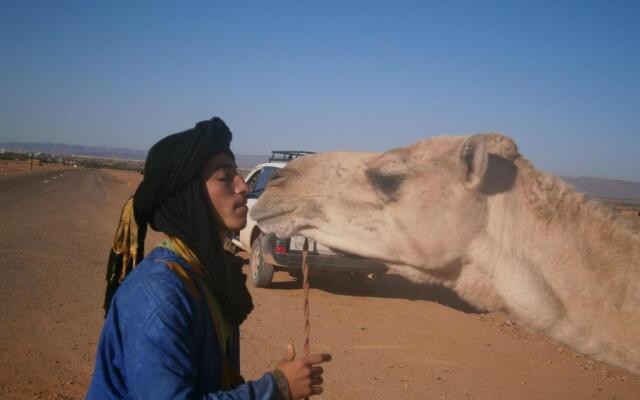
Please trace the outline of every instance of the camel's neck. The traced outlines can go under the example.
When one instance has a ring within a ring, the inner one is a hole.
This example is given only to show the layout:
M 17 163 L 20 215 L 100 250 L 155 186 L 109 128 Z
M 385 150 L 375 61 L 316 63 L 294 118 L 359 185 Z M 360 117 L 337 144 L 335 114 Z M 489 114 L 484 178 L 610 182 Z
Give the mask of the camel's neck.
M 488 232 L 490 237 L 502 250 L 527 260 L 537 267 L 545 276 L 556 275 L 565 275 L 567 280 L 576 275 L 593 275 L 596 281 L 606 279 L 609 274 L 620 274 L 624 270 L 634 270 L 637 274 L 639 269 L 633 267 L 640 262 L 640 236 L 629 228 L 616 220 L 610 211 L 585 199 L 583 195 L 576 192 L 557 178 L 534 170 L 527 163 L 520 167 L 513 190 L 489 197 L 489 211 Z
M 526 323 L 545 332 L 554 338 L 582 352 L 619 365 L 637 369 L 640 355 L 637 331 L 640 324 L 640 235 L 614 218 L 611 212 L 589 202 L 556 178 L 531 170 L 520 170 L 511 191 L 489 196 L 489 217 L 486 235 L 481 235 L 471 248 L 471 261 L 486 269 L 496 292 L 505 307 Z

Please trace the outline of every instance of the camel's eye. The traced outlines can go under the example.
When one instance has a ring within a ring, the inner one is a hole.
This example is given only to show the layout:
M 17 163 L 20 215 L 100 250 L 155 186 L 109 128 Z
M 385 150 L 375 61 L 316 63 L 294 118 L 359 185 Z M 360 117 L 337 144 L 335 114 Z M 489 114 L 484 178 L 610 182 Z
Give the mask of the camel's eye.
M 371 168 L 365 172 L 370 183 L 376 190 L 381 192 L 391 200 L 395 200 L 395 194 L 406 178 L 406 176 L 401 174 L 386 174 L 377 169 Z

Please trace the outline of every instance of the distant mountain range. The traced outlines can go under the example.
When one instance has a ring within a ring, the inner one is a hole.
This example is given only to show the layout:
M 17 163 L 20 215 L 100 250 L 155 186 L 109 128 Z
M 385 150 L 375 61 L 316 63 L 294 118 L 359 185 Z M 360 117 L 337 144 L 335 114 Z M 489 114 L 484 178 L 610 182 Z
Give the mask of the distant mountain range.
M 128 160 L 145 160 L 147 151 L 125 148 L 115 148 L 91 146 L 71 145 L 55 143 L 36 143 L 10 142 L 8 143 L 0 143 L 0 147 L 6 150 L 10 150 L 32 152 L 40 152 L 58 155 L 66 155 L 85 156 L 101 158 L 112 158 Z
M 572 177 L 560 176 L 560 178 L 574 187 L 577 191 L 585 193 L 593 197 L 606 198 L 624 200 L 640 200 L 640 183 L 603 178 L 587 177 L 580 177 L 576 178 Z
M 60 144 L 56 143 L 32 143 L 11 142 L 7 143 L 0 143 L 0 149 L 33 152 L 41 152 L 58 155 L 69 155 L 130 160 L 142 160 L 146 158 L 147 151 L 127 148 L 116 148 Z M 603 178 L 585 177 L 574 177 L 560 176 L 563 180 L 571 185 L 577 190 L 594 197 L 627 200 L 640 200 L 640 183 Z M 249 169 L 258 164 L 267 161 L 269 155 L 244 155 L 236 154 L 236 161 L 240 169 Z
M 80 156 L 127 160 L 146 160 L 147 151 L 127 148 L 115 148 L 92 146 L 71 145 L 55 143 L 36 143 L 14 142 L 8 142 L 6 143 L 0 143 L 0 147 L 8 151 L 35 152 L 39 152 L 57 155 Z M 267 161 L 269 155 L 236 155 L 236 161 L 240 169 L 249 169 L 258 164 Z

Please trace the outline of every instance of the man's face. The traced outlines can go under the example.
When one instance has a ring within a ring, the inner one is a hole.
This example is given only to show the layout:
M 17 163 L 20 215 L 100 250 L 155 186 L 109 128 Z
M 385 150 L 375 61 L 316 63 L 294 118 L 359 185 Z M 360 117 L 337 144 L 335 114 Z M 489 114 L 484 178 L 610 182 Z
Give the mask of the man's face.
M 207 193 L 211 203 L 215 210 L 223 230 L 239 230 L 245 227 L 247 220 L 247 198 L 248 188 L 242 176 L 238 174 L 236 165 L 232 157 L 226 154 L 218 154 L 207 161 L 203 171 L 203 177 Z

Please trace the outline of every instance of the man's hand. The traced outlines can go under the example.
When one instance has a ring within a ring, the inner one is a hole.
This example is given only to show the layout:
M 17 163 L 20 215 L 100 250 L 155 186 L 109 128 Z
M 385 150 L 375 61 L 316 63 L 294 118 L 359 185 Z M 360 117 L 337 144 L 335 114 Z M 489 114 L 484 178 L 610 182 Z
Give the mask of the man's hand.
M 290 395 L 292 400 L 296 400 L 319 394 L 323 391 L 322 385 L 323 381 L 322 376 L 323 371 L 322 367 L 315 365 L 332 360 L 330 354 L 316 354 L 308 356 L 295 360 L 295 349 L 293 345 L 289 344 L 284 358 L 276 364 L 276 369 L 282 372 L 285 376 L 289 384 Z

